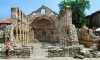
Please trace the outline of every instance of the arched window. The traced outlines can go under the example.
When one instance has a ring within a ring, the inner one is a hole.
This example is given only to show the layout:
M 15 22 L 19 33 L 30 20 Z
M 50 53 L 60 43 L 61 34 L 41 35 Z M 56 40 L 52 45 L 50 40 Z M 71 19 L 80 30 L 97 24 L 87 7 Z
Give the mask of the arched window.
M 41 11 L 41 15 L 45 14 L 45 9 L 42 9 Z
M 33 15 L 36 15 L 34 12 Z
M 51 13 L 51 15 L 54 15 L 54 13 Z

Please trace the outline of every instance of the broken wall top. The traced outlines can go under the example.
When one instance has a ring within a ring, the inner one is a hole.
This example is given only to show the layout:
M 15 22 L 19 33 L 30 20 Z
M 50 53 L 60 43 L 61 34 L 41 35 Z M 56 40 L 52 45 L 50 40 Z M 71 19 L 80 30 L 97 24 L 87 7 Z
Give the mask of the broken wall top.
M 27 22 L 28 18 L 27 15 L 26 15 L 17 7 L 12 7 L 11 10 L 11 16 L 12 20 L 18 20 L 18 22 L 22 22 L 23 23 Z
M 61 10 L 58 16 L 59 21 L 61 18 L 62 17 L 67 13 L 70 11 L 72 11 L 71 8 L 71 6 L 66 6 L 65 8 Z
M 59 15 L 57 13 L 53 11 L 49 8 L 43 5 L 35 11 L 33 11 L 33 12 L 29 14 L 29 16 L 34 14 L 35 13 L 37 15 L 41 15 L 41 10 L 44 9 L 45 11 L 45 15 L 54 14 L 55 15 Z

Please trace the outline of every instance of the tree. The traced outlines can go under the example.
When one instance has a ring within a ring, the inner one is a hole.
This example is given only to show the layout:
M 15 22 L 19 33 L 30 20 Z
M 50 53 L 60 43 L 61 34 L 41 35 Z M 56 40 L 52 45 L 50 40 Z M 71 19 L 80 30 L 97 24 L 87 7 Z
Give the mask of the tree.
M 81 28 L 84 24 L 85 26 L 85 9 L 89 9 L 90 7 L 89 0 L 64 0 L 59 3 L 60 11 L 62 11 L 67 5 L 71 6 L 72 10 L 72 22 L 77 28 Z

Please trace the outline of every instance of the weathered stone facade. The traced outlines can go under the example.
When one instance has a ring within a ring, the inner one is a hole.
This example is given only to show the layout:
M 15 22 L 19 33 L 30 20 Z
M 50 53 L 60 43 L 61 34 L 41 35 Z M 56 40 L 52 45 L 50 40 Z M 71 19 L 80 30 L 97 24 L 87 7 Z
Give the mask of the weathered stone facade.
M 22 12 L 18 7 L 15 7 L 11 8 L 11 20 L 12 18 L 11 27 L 11 31 L 10 36 L 13 43 L 14 41 L 14 44 L 19 44 L 24 45 L 32 41 L 39 40 L 37 41 L 44 42 L 60 42 L 60 44 L 64 46 L 68 45 L 66 46 L 74 45 L 78 45 L 78 41 L 76 28 L 75 27 L 72 23 L 72 13 L 71 8 L 70 6 L 66 6 L 64 10 L 59 14 L 56 14 L 58 13 L 52 11 L 52 10 L 48 8 L 43 5 L 42 7 L 41 7 L 37 10 L 28 15 L 26 15 L 23 13 Z M 43 9 L 45 13 L 42 13 L 42 11 Z
M 29 21 L 27 16 L 23 13 L 22 13 L 21 9 L 20 11 L 18 7 L 12 7 L 11 10 L 11 16 L 12 20 L 11 24 L 12 22 L 11 27 L 11 32 L 12 30 L 11 34 L 11 38 L 14 43 L 14 45 L 19 44 L 23 45 L 28 43 L 30 39 L 29 38 Z
M 59 14 L 58 19 L 56 22 L 57 22 L 56 25 L 56 30 L 58 31 L 56 35 L 58 35 L 58 38 L 60 42 L 60 44 L 66 46 L 66 45 L 69 46 L 74 45 L 78 45 L 77 31 L 75 27 L 72 23 L 72 14 L 71 7 L 70 6 L 66 6 L 66 8 Z
M 28 15 L 31 27 L 32 30 L 30 32 L 33 33 L 32 31 L 33 29 L 34 30 L 34 34 L 32 35 L 34 35 L 34 39 L 39 39 L 37 40 L 42 41 L 47 42 L 45 41 L 50 42 L 55 42 L 54 39 L 54 30 L 55 26 L 53 25 L 55 25 L 55 21 L 58 15 L 58 14 L 54 12 L 50 9 L 46 7 L 44 5 L 35 11 Z M 43 14 L 42 15 L 42 11 L 43 9 L 45 13 Z

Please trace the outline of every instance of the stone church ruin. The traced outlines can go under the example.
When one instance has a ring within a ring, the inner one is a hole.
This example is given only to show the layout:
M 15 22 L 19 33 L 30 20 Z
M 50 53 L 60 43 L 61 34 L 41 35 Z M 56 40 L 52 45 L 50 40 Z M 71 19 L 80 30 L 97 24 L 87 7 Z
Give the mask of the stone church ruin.
M 49 52 L 48 53 L 48 57 L 65 57 L 66 55 L 66 54 L 71 57 L 77 57 L 83 59 L 84 57 L 89 58 L 94 57 L 98 57 L 100 56 L 96 50 L 97 50 L 97 47 L 95 46 L 99 46 L 99 44 L 97 38 L 94 39 L 94 35 L 92 31 L 88 28 L 85 26 L 84 26 L 80 29 L 76 29 L 75 25 L 73 24 L 72 23 L 72 11 L 70 6 L 66 6 L 59 14 L 53 11 L 49 8 L 43 5 L 42 6 L 35 11 L 34 11 L 28 15 L 26 15 L 17 7 L 12 7 L 11 10 L 11 24 L 7 25 L 5 29 L 5 38 L 7 38 L 9 37 L 12 44 L 11 44 L 14 48 L 14 52 L 16 52 L 15 56 L 17 53 L 23 57 L 25 55 L 29 57 L 32 52 L 33 54 L 33 50 L 39 51 L 37 50 L 38 49 L 45 49 L 45 47 L 38 46 L 36 44 L 36 47 L 38 48 L 34 49 L 35 45 L 29 46 L 27 46 L 31 43 L 34 44 L 38 42 L 43 44 L 40 45 L 47 45 L 46 48 L 49 50 L 45 53 Z M 89 51 L 85 51 L 84 45 L 88 45 L 87 46 L 91 47 L 91 49 L 86 49 Z M 57 46 L 50 45 L 49 47 L 48 45 L 53 43 Z M 19 47 L 19 52 L 17 51 L 18 49 Z M 41 51 L 38 52 L 40 53 L 41 56 Z M 81 53 L 85 55 L 84 56 L 82 55 L 81 54 Z M 34 53 L 38 54 L 37 52 Z M 84 44 L 83 45 L 79 45 L 82 44 Z M 57 43 L 58 45 L 55 44 Z M 88 52 L 90 53 L 85 53 Z M 91 34 L 92 32 L 92 36 Z M 95 45 L 96 44 L 98 45 Z
M 35 11 L 34 11 L 28 15 L 26 15 L 17 7 L 12 7 L 11 10 L 11 24 L 10 29 L 11 27 L 10 32 L 10 36 L 9 36 L 11 40 L 14 44 L 19 44 L 24 45 L 29 43 L 29 42 L 37 40 L 37 41 L 42 42 L 58 42 L 62 45 L 66 45 L 64 46 L 69 45 L 67 46 L 71 45 L 76 44 L 74 45 L 78 44 L 78 41 L 76 29 L 74 25 L 72 23 L 72 13 L 71 8 L 70 6 L 66 6 L 66 8 L 59 14 L 58 14 L 47 7 L 43 5 L 40 8 Z

